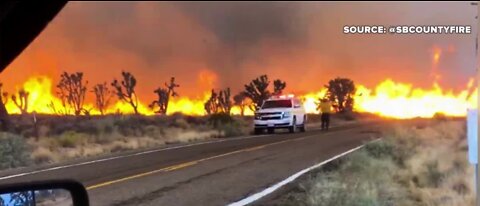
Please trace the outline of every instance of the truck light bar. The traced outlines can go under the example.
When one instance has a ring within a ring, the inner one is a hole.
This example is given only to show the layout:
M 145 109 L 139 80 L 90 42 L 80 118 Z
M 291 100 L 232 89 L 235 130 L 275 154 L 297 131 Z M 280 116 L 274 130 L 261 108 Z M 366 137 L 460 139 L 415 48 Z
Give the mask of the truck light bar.
M 280 95 L 274 96 L 271 98 L 279 99 L 283 99 L 296 97 L 292 94 L 287 94 L 289 95 Z

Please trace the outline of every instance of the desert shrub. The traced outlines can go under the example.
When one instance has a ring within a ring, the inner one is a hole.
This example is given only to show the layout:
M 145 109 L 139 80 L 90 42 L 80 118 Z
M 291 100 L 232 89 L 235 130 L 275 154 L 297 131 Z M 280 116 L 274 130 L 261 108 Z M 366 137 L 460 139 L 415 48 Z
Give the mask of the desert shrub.
M 24 129 L 17 133 L 15 133 L 20 135 L 20 136 L 28 138 L 35 137 L 36 134 L 34 129 L 31 125 L 29 128 Z
M 50 136 L 59 135 L 65 132 L 70 131 L 74 131 L 75 129 L 75 125 L 71 122 L 66 121 L 66 122 L 55 124 L 50 124 L 50 132 L 49 134 Z
M 120 118 L 116 119 L 114 122 L 114 126 L 118 131 L 118 132 L 124 136 L 131 137 L 140 137 L 145 135 L 145 131 L 142 129 L 147 125 L 155 125 L 156 121 L 155 118 L 146 117 L 137 115 L 129 115 L 131 116 L 127 116 Z
M 119 138 L 120 136 L 114 133 L 109 133 L 111 134 L 106 134 L 95 136 L 90 137 L 89 140 L 90 142 L 98 144 L 107 144 L 112 142 Z
M 463 180 L 459 180 L 461 181 L 458 181 L 453 184 L 451 189 L 455 191 L 458 195 L 464 195 L 469 193 L 470 192 L 471 192 L 469 188 L 467 183 Z
M 119 142 L 115 142 L 110 149 L 110 152 L 113 153 L 120 152 L 128 150 L 129 149 L 125 147 L 124 144 L 124 143 Z
M 425 180 L 419 182 L 419 186 L 424 187 L 438 187 L 442 181 L 444 175 L 439 169 L 437 160 L 432 160 L 434 161 L 427 162 L 425 165 L 425 170 L 421 175 L 420 177 L 424 177 L 419 180 Z
M 223 125 L 218 125 L 217 128 L 223 135 L 225 137 L 233 137 L 237 136 L 244 135 L 246 134 L 245 130 L 241 127 L 240 127 L 238 123 L 234 122 L 230 122 L 232 123 L 221 124 Z
M 39 137 L 46 137 L 48 136 L 50 131 L 50 127 L 46 125 L 41 125 L 38 127 L 38 131 Z
M 406 160 L 410 158 L 415 152 L 415 149 L 413 144 L 413 140 L 407 139 L 399 140 L 391 137 L 387 137 L 380 141 L 371 142 L 365 145 L 365 149 L 369 154 L 371 156 L 375 158 L 390 158 L 394 160 L 398 165 L 404 166 Z
M 100 135 L 100 130 L 97 125 L 97 123 L 90 121 L 77 125 L 79 126 L 76 126 L 74 131 L 78 133 L 82 133 L 92 135 Z
M 400 200 L 403 192 L 399 185 L 394 182 L 392 177 L 395 170 L 395 164 L 389 159 L 381 159 L 373 158 L 366 149 L 362 149 L 346 157 L 345 161 L 341 162 L 337 170 L 331 170 L 316 176 L 308 181 L 304 187 L 307 194 L 306 205 L 356 205 L 360 206 L 375 205 L 392 205 Z
M 159 138 L 163 136 L 163 131 L 158 126 L 152 125 L 148 125 L 143 128 L 146 136 L 154 138 Z
M 42 164 L 54 162 L 56 160 L 55 155 L 55 154 L 48 149 L 46 148 L 40 147 L 38 148 L 32 152 L 31 156 L 35 164 Z
M 171 124 L 170 125 L 171 127 L 175 127 L 183 129 L 189 129 L 190 127 L 189 123 L 187 122 L 185 118 L 174 118 Z
M 109 116 L 101 119 L 91 120 L 90 122 L 96 127 L 95 130 L 96 130 L 94 134 L 100 136 L 105 135 L 109 135 L 115 132 L 115 128 L 114 121 L 115 123 L 114 117 Z
M 188 124 L 193 125 L 203 125 L 207 123 L 206 118 L 202 116 L 191 116 L 187 115 L 186 117 L 185 115 L 185 120 L 186 120 Z
M 2 132 L 0 134 L 0 169 L 5 169 L 18 167 L 27 166 L 31 163 L 30 155 L 31 149 L 23 137 L 14 134 Z
M 213 114 L 208 117 L 208 125 L 219 131 L 226 137 L 231 137 L 235 136 L 244 135 L 248 133 L 248 127 L 244 120 L 238 118 L 234 118 L 228 114 L 224 113 L 215 113 L 217 114 Z
M 67 131 L 60 135 L 57 140 L 60 146 L 63 147 L 68 147 L 73 148 L 87 141 L 87 136 L 84 134 L 73 131 Z
M 234 120 L 229 114 L 225 113 L 218 113 L 210 115 L 208 119 L 208 123 L 215 128 L 219 127 L 220 126 L 228 124 L 233 122 Z
M 404 167 L 407 160 L 416 154 L 418 145 L 422 142 L 415 135 L 414 130 L 410 129 L 404 129 L 398 130 L 398 129 L 393 131 L 387 132 L 383 140 L 384 144 L 393 146 L 391 155 L 393 159 L 399 166 Z
M 389 141 L 374 141 L 376 142 L 367 143 L 364 147 L 368 154 L 376 158 L 390 158 L 394 156 L 395 148 L 395 146 Z

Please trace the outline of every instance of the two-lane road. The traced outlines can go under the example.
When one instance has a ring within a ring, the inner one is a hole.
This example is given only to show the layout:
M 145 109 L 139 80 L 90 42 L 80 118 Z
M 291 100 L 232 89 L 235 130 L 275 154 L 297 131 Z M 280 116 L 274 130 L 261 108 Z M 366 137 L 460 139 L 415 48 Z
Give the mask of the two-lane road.
M 356 124 L 334 128 L 327 132 L 316 130 L 308 131 L 304 133 L 254 136 L 218 140 L 155 150 L 93 161 L 22 173 L 12 176 L 0 177 L 0 184 L 4 183 L 61 178 L 72 178 L 80 181 L 87 187 L 92 205 L 224 205 L 236 201 L 276 183 L 301 170 L 362 144 L 367 141 L 377 137 L 377 125 Z

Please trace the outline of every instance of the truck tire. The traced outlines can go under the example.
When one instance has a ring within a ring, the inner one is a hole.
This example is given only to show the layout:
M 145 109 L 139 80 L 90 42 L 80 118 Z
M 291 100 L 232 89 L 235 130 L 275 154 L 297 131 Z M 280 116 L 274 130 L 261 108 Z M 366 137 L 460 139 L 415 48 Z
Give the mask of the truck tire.
M 304 115 L 304 120 L 302 124 L 299 128 L 300 133 L 301 132 L 305 132 L 306 130 L 306 118 Z
M 263 133 L 263 129 L 257 128 L 254 129 L 254 134 L 257 135 L 262 134 Z
M 274 132 L 274 128 L 268 128 L 267 130 L 269 134 L 273 134 Z
M 296 131 L 296 126 L 297 128 L 296 123 L 296 118 L 294 115 L 292 122 L 292 126 L 289 127 L 289 132 L 291 133 L 295 133 Z

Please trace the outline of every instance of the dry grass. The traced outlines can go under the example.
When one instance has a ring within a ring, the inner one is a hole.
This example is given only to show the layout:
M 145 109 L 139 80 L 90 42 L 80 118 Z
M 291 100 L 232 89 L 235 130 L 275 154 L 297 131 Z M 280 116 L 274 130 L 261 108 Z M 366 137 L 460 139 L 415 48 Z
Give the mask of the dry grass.
M 248 118 L 224 116 L 218 116 L 222 118 L 227 118 L 229 122 L 218 122 L 214 125 L 210 124 L 212 118 L 186 116 L 179 114 L 168 116 L 157 116 L 153 117 L 139 116 L 112 116 L 85 118 L 50 116 L 39 116 L 39 125 L 37 125 L 39 138 L 33 138 L 34 132 L 29 118 L 23 116 L 13 120 L 16 126 L 15 131 L 18 135 L 12 134 L 3 146 L 13 151 L 16 147 L 25 151 L 26 161 L 37 165 L 61 162 L 66 160 L 99 155 L 153 147 L 169 144 L 184 143 L 215 138 L 228 137 L 247 134 L 251 130 Z M 4 156 L 0 161 L 5 160 L 4 169 L 20 166 L 28 166 L 13 161 L 18 158 Z M 24 140 L 26 136 L 28 141 L 23 142 L 18 140 Z
M 216 130 L 200 131 L 186 129 L 172 128 L 170 129 L 165 129 L 163 135 L 153 137 L 149 136 L 131 137 L 127 137 L 120 135 L 116 136 L 112 135 L 100 138 L 83 134 L 69 133 L 59 137 L 48 137 L 42 138 L 38 141 L 32 140 L 28 143 L 32 145 L 36 148 L 32 153 L 31 156 L 35 163 L 40 164 L 60 162 L 65 160 L 82 157 L 94 156 L 104 154 L 113 153 L 144 148 L 159 146 L 167 144 L 180 143 L 185 143 L 200 140 L 221 137 L 222 133 Z
M 343 159 L 336 162 L 331 166 L 311 174 L 307 180 L 301 182 L 296 190 L 283 196 L 275 205 L 383 205 L 428 206 L 432 205 L 459 206 L 474 205 L 475 196 L 474 192 L 473 167 L 468 163 L 466 147 L 465 123 L 461 121 L 435 121 L 422 126 L 399 124 L 386 131 L 382 141 L 367 144 L 367 146 Z
M 58 155 L 55 154 L 47 148 L 43 147 L 38 147 L 32 152 L 31 157 L 36 164 L 44 164 L 49 163 L 56 162 L 60 159 Z

